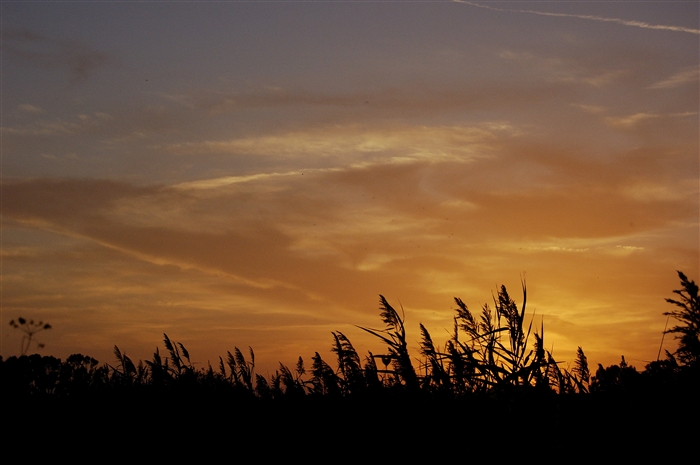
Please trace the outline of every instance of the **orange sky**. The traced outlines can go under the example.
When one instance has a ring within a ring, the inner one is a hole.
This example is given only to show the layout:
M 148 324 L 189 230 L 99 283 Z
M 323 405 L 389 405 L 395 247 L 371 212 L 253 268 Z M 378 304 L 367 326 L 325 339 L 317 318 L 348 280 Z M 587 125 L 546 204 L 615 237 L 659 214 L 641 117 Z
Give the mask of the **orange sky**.
M 165 333 L 186 346 L 200 367 L 235 347 L 253 347 L 261 374 L 319 352 L 330 360 L 331 331 L 343 331 L 362 354 L 382 347 L 354 325 L 379 327 L 378 293 L 404 309 L 416 358 L 420 322 L 438 343 L 448 338 L 456 295 L 477 313 L 502 283 L 520 303 L 520 279 L 527 280 L 528 308 L 545 321 L 545 344 L 565 366 L 581 345 L 592 364 L 616 364 L 622 355 L 639 369 L 656 357 L 670 304 L 664 302 L 679 285 L 676 269 L 699 280 L 698 2 L 551 3 L 491 2 L 487 6 L 453 2 L 214 4 L 2 4 L 2 357 L 18 354 L 21 337 L 6 322 L 20 316 L 48 321 L 54 328 L 40 335 L 44 353 L 62 357 L 78 351 L 112 364 L 114 344 L 134 358 L 149 358 Z M 663 347 L 675 348 L 670 336 Z

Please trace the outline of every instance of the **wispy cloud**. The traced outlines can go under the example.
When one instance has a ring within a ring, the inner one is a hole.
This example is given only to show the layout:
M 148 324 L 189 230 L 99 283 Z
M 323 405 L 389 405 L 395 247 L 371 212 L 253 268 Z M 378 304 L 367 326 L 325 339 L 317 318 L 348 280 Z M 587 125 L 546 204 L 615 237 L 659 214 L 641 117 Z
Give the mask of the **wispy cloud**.
M 91 115 L 85 114 L 81 114 L 75 115 L 75 119 L 67 120 L 63 119 L 45 120 L 40 120 L 25 124 L 21 124 L 16 126 L 2 127 L 1 129 L 3 133 L 21 136 L 47 136 L 66 135 L 93 130 L 104 126 L 106 122 L 113 119 L 112 115 L 102 112 L 98 112 Z M 32 107 L 29 109 L 19 108 L 26 113 L 34 115 L 44 113 L 43 110 L 37 108 L 30 105 L 22 105 L 19 107 Z
M 498 55 L 503 59 L 529 65 L 530 69 L 535 69 L 541 72 L 546 72 L 547 79 L 553 82 L 577 84 L 583 84 L 594 87 L 603 87 L 615 81 L 629 73 L 622 69 L 605 69 L 598 66 L 581 66 L 576 59 L 568 58 L 553 58 L 538 56 L 530 52 L 515 52 L 508 50 L 504 50 Z
M 370 90 L 352 90 L 336 92 L 325 92 L 294 87 L 285 89 L 262 87 L 240 91 L 199 89 L 193 91 L 174 93 L 158 93 L 163 101 L 174 104 L 171 108 L 179 107 L 189 111 L 196 110 L 206 117 L 217 117 L 257 109 L 270 110 L 288 108 L 305 108 L 304 112 L 331 110 L 362 119 L 390 116 L 413 117 L 424 117 L 462 109 L 476 110 L 502 108 L 555 98 L 565 92 L 571 92 L 570 82 L 553 83 L 531 82 L 510 82 L 506 85 L 502 82 L 490 80 L 479 80 L 466 87 L 463 82 L 453 82 L 438 86 L 427 86 L 424 82 L 416 81 L 382 85 Z M 324 120 L 329 119 L 325 113 Z
M 675 179 L 671 182 L 664 183 L 654 182 L 638 182 L 632 183 L 622 189 L 622 194 L 632 199 L 643 202 L 677 202 L 697 198 L 699 192 L 697 179 L 691 179 L 681 180 Z
M 671 76 L 648 87 L 650 89 L 657 89 L 674 88 L 690 83 L 697 83 L 700 73 L 700 69 L 696 68 L 681 71 Z
M 698 115 L 698 112 L 688 112 L 668 114 L 662 114 L 643 112 L 642 112 L 631 115 L 614 117 L 607 117 L 605 120 L 609 126 L 619 128 L 631 128 L 648 121 L 663 118 L 672 118 L 693 116 Z
M 606 107 L 598 105 L 578 104 L 572 103 L 571 106 L 579 108 L 583 111 L 587 113 L 593 114 L 597 114 L 602 113 L 606 111 Z
M 29 64 L 43 68 L 66 68 L 70 74 L 72 81 L 77 82 L 84 81 L 96 70 L 114 62 L 114 58 L 107 53 L 93 49 L 83 42 L 72 40 L 60 40 L 52 38 L 24 29 L 18 30 L 7 29 L 2 31 L 3 53 L 10 58 Z
M 28 104 L 22 104 L 18 106 L 18 111 L 21 113 L 31 115 L 36 115 L 45 113 L 45 111 L 41 108 L 34 105 Z
M 678 26 L 662 25 L 652 24 L 640 21 L 620 19 L 621 18 L 610 18 L 592 15 L 585 15 L 545 12 L 532 10 L 514 9 L 508 9 L 498 8 L 477 3 L 461 0 L 452 0 L 457 3 L 461 3 L 481 8 L 497 11 L 523 13 L 533 14 L 542 16 L 561 17 L 565 17 L 621 24 L 625 26 L 637 27 L 641 28 L 657 30 L 663 30 L 696 34 L 700 34 L 700 30 Z
M 214 189 L 241 183 L 269 180 L 277 178 L 296 176 L 301 176 L 305 174 L 313 174 L 334 171 L 338 171 L 342 168 L 328 168 L 326 169 L 318 169 L 296 170 L 284 172 L 260 173 L 250 175 L 236 176 L 228 176 L 217 178 L 185 182 L 174 185 L 173 188 L 182 190 L 199 189 Z
M 631 234 L 624 236 L 615 236 L 596 238 L 548 238 L 542 241 L 530 241 L 526 243 L 519 242 L 503 245 L 514 250 L 516 249 L 532 253 L 547 253 L 606 254 L 619 254 L 621 251 L 626 253 L 637 252 L 645 250 L 645 246 L 633 245 L 629 245 L 630 243 L 635 244 L 648 243 L 650 239 L 643 234 Z
M 304 157 L 345 157 L 355 163 L 374 154 L 384 157 L 395 155 L 405 159 L 438 160 L 454 159 L 467 160 L 483 154 L 490 149 L 497 139 L 497 135 L 513 134 L 515 129 L 507 125 L 496 126 L 484 124 L 476 126 L 414 126 L 370 128 L 359 125 L 337 125 L 309 130 L 288 132 L 276 135 L 265 135 L 218 141 L 209 141 L 173 144 L 166 146 L 165 150 L 172 153 L 193 154 L 209 153 L 244 154 L 265 156 Z

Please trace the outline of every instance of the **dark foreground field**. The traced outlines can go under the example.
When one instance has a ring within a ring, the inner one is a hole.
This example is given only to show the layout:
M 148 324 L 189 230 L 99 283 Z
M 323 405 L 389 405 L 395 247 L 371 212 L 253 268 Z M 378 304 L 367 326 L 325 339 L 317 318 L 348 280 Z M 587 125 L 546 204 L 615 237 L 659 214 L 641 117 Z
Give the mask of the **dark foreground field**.
M 540 456 L 548 461 L 562 453 L 581 458 L 599 455 L 610 457 L 634 457 L 641 453 L 664 454 L 686 450 L 697 443 L 699 410 L 697 383 L 693 392 L 572 394 L 566 395 L 517 392 L 501 395 L 471 394 L 458 398 L 385 392 L 372 397 L 340 398 L 310 397 L 264 401 L 201 393 L 118 393 L 82 396 L 78 398 L 22 397 L 6 403 L 4 444 L 57 458 L 100 457 L 122 454 L 153 458 L 206 457 L 216 451 L 227 454 L 246 453 L 278 459 L 295 457 L 325 461 L 364 456 L 403 459 L 415 457 L 494 459 L 520 454 Z

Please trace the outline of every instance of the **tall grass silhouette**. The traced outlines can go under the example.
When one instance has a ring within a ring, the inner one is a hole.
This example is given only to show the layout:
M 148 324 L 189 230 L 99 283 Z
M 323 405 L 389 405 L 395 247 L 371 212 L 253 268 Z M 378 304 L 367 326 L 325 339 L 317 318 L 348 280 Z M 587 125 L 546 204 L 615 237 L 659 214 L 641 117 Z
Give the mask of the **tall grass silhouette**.
M 499 288 L 491 305 L 485 303 L 476 316 L 460 298 L 453 299 L 455 303 L 452 332 L 442 345 L 437 343 L 423 324 L 419 323 L 420 339 L 417 358 L 412 358 L 406 336 L 405 314 L 396 310 L 383 295 L 379 295 L 379 316 L 384 328 L 358 327 L 385 344 L 384 353 L 361 356 L 343 331 L 332 332 L 331 352 L 336 359 L 329 364 L 315 351 L 308 370 L 302 356 L 292 368 L 280 363 L 278 369 L 268 377 L 255 372 L 255 353 L 249 346 L 247 356 L 237 347 L 224 358 L 219 357 L 218 367 L 195 368 L 184 345 L 164 335 L 165 355 L 157 348 L 151 360 L 133 362 L 124 351 L 114 346 L 115 364 L 99 366 L 97 360 L 78 354 L 73 355 L 64 363 L 52 357 L 24 356 L 2 360 L 3 390 L 11 394 L 33 394 L 67 395 L 73 383 L 82 391 L 132 390 L 137 388 L 162 392 L 193 392 L 202 390 L 249 399 L 270 400 L 280 399 L 365 397 L 386 392 L 412 394 L 437 394 L 454 398 L 475 394 L 497 394 L 519 392 L 574 394 L 615 391 L 652 379 L 657 387 L 680 382 L 697 384 L 700 355 L 700 299 L 697 285 L 678 271 L 682 289 L 674 291 L 678 298 L 666 300 L 679 309 L 666 313 L 680 323 L 666 332 L 679 335 L 680 344 L 676 352 L 667 352 L 667 359 L 649 363 L 643 377 L 625 362 L 606 368 L 599 366 L 595 376 L 591 376 L 586 355 L 579 346 L 571 369 L 564 368 L 545 347 L 544 323 L 533 329 L 534 315 L 527 315 L 527 288 L 522 282 L 523 300 L 519 307 L 503 285 Z
M 268 377 L 255 372 L 256 360 L 252 347 L 245 352 L 236 347 L 218 360 L 218 367 L 195 368 L 186 347 L 163 334 L 164 352 L 157 348 L 150 360 L 135 362 L 115 345 L 115 363 L 102 365 L 90 357 L 74 353 L 66 361 L 38 354 L 0 359 L 0 394 L 21 410 L 8 434 L 8 445 L 30 440 L 33 447 L 54 440 L 52 450 L 70 450 L 52 433 L 63 430 L 84 444 L 104 444 L 105 436 L 124 440 L 126 432 L 140 438 L 162 457 L 164 448 L 180 455 L 193 444 L 229 444 L 232 440 L 237 449 L 263 440 L 280 450 L 301 451 L 304 444 L 317 453 L 327 444 L 372 456 L 385 453 L 395 460 L 421 453 L 490 458 L 500 452 L 521 454 L 528 450 L 570 454 L 572 444 L 593 443 L 602 450 L 621 450 L 619 436 L 658 440 L 645 442 L 645 453 L 658 442 L 659 419 L 692 422 L 700 413 L 697 401 L 700 383 L 694 319 L 698 313 L 697 285 L 680 274 L 682 287 L 669 302 L 678 308 L 672 315 L 680 324 L 668 331 L 681 336 L 681 344 L 663 360 L 651 361 L 641 373 L 621 359 L 620 364 L 599 368 L 592 377 L 586 356 L 580 346 L 570 370 L 563 368 L 545 348 L 545 327 L 526 312 L 526 290 L 523 282 L 523 303 L 517 306 L 504 286 L 475 315 L 460 298 L 455 298 L 453 328 L 444 344 L 437 343 L 424 325 L 418 323 L 420 338 L 414 358 L 408 343 L 403 308 L 398 311 L 381 295 L 379 299 L 379 315 L 383 328 L 358 327 L 384 344 L 383 353 L 360 355 L 344 332 L 331 332 L 330 351 L 334 360 L 326 361 L 315 351 L 308 366 L 300 356 L 293 367 L 282 364 Z M 697 431 L 689 426 L 673 429 L 674 440 L 696 441 Z M 40 436 L 26 434 L 41 424 Z

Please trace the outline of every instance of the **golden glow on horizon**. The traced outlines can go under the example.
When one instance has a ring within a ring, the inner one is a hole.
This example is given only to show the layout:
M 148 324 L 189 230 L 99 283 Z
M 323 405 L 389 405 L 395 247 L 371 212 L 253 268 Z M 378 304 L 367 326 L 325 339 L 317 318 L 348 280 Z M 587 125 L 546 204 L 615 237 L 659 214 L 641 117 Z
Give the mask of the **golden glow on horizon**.
M 418 323 L 424 323 L 435 339 L 451 328 L 455 295 L 477 311 L 503 283 L 519 304 L 521 278 L 527 278 L 529 309 L 545 324 L 546 343 L 564 363 L 582 346 L 592 365 L 617 363 L 621 354 L 638 367 L 656 356 L 678 269 L 699 280 L 699 165 L 697 4 L 613 3 L 549 3 L 521 9 L 501 9 L 492 5 L 408 2 L 293 4 L 206 3 L 189 10 L 180 4 L 51 4 L 42 9 L 5 1 L 3 8 L 2 233 L 2 316 L 7 320 L 21 316 L 49 321 L 54 329 L 45 335 L 47 352 L 62 357 L 77 351 L 110 363 L 115 343 L 134 359 L 150 357 L 164 334 L 184 343 L 201 367 L 235 347 L 253 347 L 261 373 L 329 349 L 333 329 L 345 332 L 359 352 L 383 349 L 353 325 L 379 326 L 377 294 L 405 308 L 410 341 L 419 341 Z M 13 334 L 3 326 L 2 357 L 15 354 Z M 173 35 L 173 24 L 187 24 L 192 36 Z M 113 14 L 133 23 L 128 38 Z M 89 13 L 96 21 L 73 22 Z

